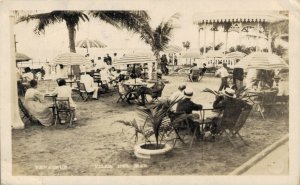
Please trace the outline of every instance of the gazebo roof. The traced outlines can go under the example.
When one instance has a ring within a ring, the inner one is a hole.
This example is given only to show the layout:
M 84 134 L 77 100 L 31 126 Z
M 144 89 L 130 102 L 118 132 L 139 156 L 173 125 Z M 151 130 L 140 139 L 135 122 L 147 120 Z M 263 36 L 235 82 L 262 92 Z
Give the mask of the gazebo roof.
M 275 11 L 269 11 L 265 12 L 259 11 L 247 11 L 243 12 L 233 11 L 227 12 L 218 12 L 202 13 L 204 12 L 194 14 L 193 21 L 194 24 L 208 23 L 229 22 L 270 22 L 270 23 L 288 19 L 286 16 L 282 15 Z

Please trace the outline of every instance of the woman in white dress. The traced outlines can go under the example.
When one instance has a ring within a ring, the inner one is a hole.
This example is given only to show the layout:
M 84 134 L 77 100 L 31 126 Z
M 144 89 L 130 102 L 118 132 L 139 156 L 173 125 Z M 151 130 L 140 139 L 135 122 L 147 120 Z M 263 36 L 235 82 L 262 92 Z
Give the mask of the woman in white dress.
M 25 96 L 25 100 L 24 105 L 25 107 L 32 116 L 39 121 L 42 125 L 47 126 L 48 126 L 52 125 L 53 121 L 53 118 L 52 113 L 48 106 L 44 104 L 44 95 L 36 89 L 38 84 L 36 80 L 31 80 L 30 83 L 31 88 L 27 89 Z

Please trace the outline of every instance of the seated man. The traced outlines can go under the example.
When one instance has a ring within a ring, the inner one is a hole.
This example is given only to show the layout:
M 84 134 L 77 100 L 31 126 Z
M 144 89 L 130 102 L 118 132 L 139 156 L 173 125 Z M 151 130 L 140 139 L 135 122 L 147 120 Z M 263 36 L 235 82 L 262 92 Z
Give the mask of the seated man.
M 189 119 L 188 117 L 189 125 L 190 127 L 192 132 L 194 132 L 196 128 L 196 137 L 198 138 L 201 136 L 200 131 L 199 124 L 196 124 L 196 122 L 194 120 L 199 118 L 199 114 L 192 113 L 192 111 L 197 110 L 202 110 L 202 106 L 201 104 L 197 104 L 192 101 L 191 100 L 191 99 L 193 95 L 193 91 L 191 90 L 187 90 L 187 88 L 184 92 L 184 98 L 178 102 L 176 110 L 176 112 L 185 112 L 185 113 L 190 115 Z
M 200 76 L 194 75 L 199 72 L 199 68 L 198 68 L 196 63 L 193 63 L 193 66 L 190 70 L 189 78 L 191 82 L 192 81 L 196 80 L 195 78 L 196 76 L 196 78 Z
M 82 75 L 81 76 L 81 80 L 80 80 L 85 86 L 87 92 L 89 93 L 93 92 L 93 99 L 98 99 L 98 87 L 99 86 L 95 85 L 94 80 L 91 76 L 85 73 Z
M 138 98 L 140 95 L 141 97 L 142 102 L 140 102 L 141 105 L 145 105 L 146 95 L 147 94 L 152 96 L 153 95 L 156 93 L 160 92 L 164 87 L 165 85 L 161 78 L 162 78 L 162 73 L 163 72 L 159 71 L 157 73 L 157 80 L 152 87 L 142 87 L 138 90 L 137 94 Z
M 239 116 L 241 113 L 243 108 L 250 108 L 250 105 L 249 105 L 244 101 L 236 98 L 234 89 L 226 88 L 222 93 L 222 95 L 217 97 L 214 103 L 213 104 L 213 108 L 216 109 L 220 109 L 220 111 L 223 111 L 223 115 L 221 125 L 223 125 L 225 126 L 229 124 L 235 123 L 239 117 Z M 211 132 L 214 134 L 220 131 L 217 127 L 216 123 L 213 123 Z

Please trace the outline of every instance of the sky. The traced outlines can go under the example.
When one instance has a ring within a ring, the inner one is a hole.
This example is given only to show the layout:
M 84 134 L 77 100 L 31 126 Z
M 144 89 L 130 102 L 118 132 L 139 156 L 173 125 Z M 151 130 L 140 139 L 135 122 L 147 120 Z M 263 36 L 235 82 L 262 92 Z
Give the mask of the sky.
M 68 35 L 66 26 L 64 22 L 53 25 L 46 28 L 45 34 L 37 35 L 33 32 L 36 22 L 25 22 L 14 25 L 14 34 L 16 35 L 17 47 L 17 51 L 25 54 L 34 59 L 34 62 L 40 61 L 43 62 L 46 60 L 51 62 L 58 54 L 68 52 Z M 95 19 L 91 18 L 89 22 L 80 22 L 76 34 L 76 41 L 87 38 L 90 39 L 97 39 L 109 46 L 103 49 L 91 49 L 90 52 L 92 57 L 102 56 L 107 53 L 113 53 L 120 48 L 123 48 L 128 50 L 147 51 L 151 51 L 149 46 L 139 39 L 139 35 L 128 32 L 126 29 L 120 30 L 110 25 Z M 164 9 L 164 12 L 157 8 L 153 8 L 147 11 L 151 18 L 150 25 L 154 28 L 163 20 L 168 20 L 173 14 L 178 13 L 180 14 L 180 18 L 174 22 L 180 27 L 173 31 L 171 43 L 169 44 L 182 46 L 182 42 L 187 41 L 191 42 L 191 50 L 197 50 L 199 46 L 199 38 L 197 26 L 193 24 L 193 15 L 198 11 L 190 11 L 191 9 L 180 8 L 180 10 L 172 9 Z M 228 39 L 228 48 L 240 43 L 248 43 L 255 44 L 255 39 L 244 37 L 240 38 L 236 32 L 230 32 Z M 216 33 L 216 43 L 225 42 L 225 33 L 221 30 Z M 213 38 L 212 32 L 207 32 L 206 44 L 212 44 Z M 86 50 L 82 48 L 76 48 L 78 53 L 85 54 Z M 201 47 L 203 45 L 204 34 L 200 34 Z M 266 42 L 263 38 L 261 44 L 265 46 Z

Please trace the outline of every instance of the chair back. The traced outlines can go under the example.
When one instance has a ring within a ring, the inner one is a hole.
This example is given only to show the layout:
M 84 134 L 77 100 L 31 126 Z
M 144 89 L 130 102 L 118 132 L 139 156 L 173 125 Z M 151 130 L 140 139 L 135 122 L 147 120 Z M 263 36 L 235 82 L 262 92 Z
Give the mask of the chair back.
M 67 111 L 71 109 L 69 99 L 69 97 L 56 97 L 55 100 L 55 104 L 57 111 Z
M 84 83 L 82 83 L 79 81 L 77 81 L 77 85 L 79 90 L 85 92 L 86 92 L 86 89 Z
M 275 92 L 268 93 L 264 93 L 262 97 L 262 101 L 261 99 L 262 103 L 261 103 L 264 107 L 264 105 L 269 104 L 275 103 L 277 94 L 277 91 L 273 91 Z
M 252 107 L 250 104 L 249 107 L 243 108 L 235 124 L 234 123 L 234 127 L 232 129 L 234 132 L 234 134 L 238 132 L 244 125 L 245 124 L 248 117 L 252 109 Z

